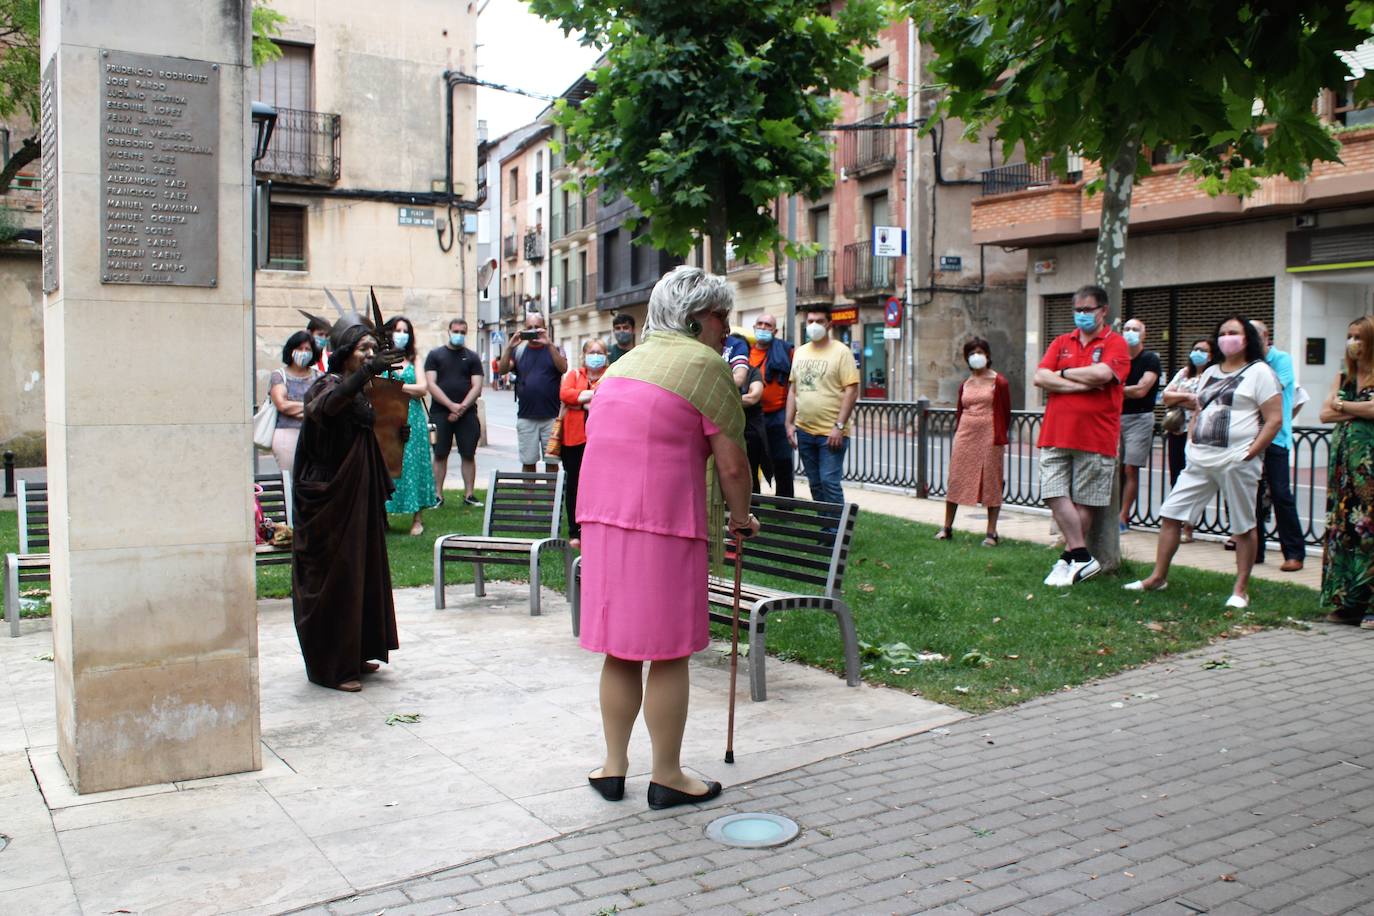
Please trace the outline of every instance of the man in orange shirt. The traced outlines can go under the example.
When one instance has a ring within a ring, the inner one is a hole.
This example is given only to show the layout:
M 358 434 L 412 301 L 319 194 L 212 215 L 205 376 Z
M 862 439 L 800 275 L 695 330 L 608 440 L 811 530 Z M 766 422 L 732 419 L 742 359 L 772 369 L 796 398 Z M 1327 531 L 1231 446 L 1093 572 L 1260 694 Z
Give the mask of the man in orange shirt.
M 777 322 L 776 317 L 765 313 L 754 322 L 755 341 L 749 352 L 750 365 L 759 369 L 764 379 L 762 403 L 769 456 L 773 469 L 775 495 L 789 497 L 794 497 L 794 483 L 793 479 L 794 453 L 786 432 L 785 417 L 793 350 L 791 343 L 776 336 Z

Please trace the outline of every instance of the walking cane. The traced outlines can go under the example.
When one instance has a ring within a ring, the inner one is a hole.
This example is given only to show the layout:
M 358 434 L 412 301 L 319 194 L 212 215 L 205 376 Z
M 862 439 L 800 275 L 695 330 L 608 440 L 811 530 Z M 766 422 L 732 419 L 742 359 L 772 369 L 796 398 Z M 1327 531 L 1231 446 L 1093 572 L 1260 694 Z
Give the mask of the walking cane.
M 735 546 L 731 656 L 727 744 L 724 759 L 724 763 L 734 764 L 733 740 L 735 717 L 736 689 L 738 662 L 738 643 L 741 594 L 742 558 L 744 538 L 735 531 Z

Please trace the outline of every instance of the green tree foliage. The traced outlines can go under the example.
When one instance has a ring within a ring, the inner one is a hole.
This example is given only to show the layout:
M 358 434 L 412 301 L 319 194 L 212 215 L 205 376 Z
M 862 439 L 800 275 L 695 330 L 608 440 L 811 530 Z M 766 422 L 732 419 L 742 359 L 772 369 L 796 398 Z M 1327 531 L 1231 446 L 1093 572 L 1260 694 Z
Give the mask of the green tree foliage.
M 1008 155 L 1020 144 L 1029 162 L 1050 156 L 1053 168 L 1063 176 L 1071 152 L 1101 164 L 1104 172 L 1092 189 L 1104 191 L 1095 269 L 1097 281 L 1119 305 L 1133 181 L 1149 172 L 1146 149 L 1167 146 L 1189 157 L 1189 169 L 1210 193 L 1248 193 L 1264 175 L 1303 179 L 1313 161 L 1339 159 L 1340 145 L 1312 110 L 1321 88 L 1342 86 L 1348 72 L 1336 52 L 1353 49 L 1369 36 L 1370 2 L 1338 0 L 1241 0 L 1235 3 L 1200 0 L 909 0 L 910 11 L 935 54 L 929 72 L 944 91 L 935 114 L 962 119 L 970 136 L 992 124 Z M 1107 569 L 1116 566 L 1119 551 L 1114 512 L 1103 512 L 1090 549 Z
M 834 182 L 827 131 L 838 113 L 830 93 L 856 90 L 867 71 L 862 54 L 889 20 L 886 0 L 851 0 L 833 14 L 814 0 L 697 0 L 688 4 L 677 0 L 529 0 L 533 11 L 606 53 L 591 75 L 596 89 L 579 107 L 558 103 L 555 119 L 565 130 L 567 156 L 590 170 L 582 186 L 625 195 L 649 218 L 648 238 L 655 247 L 685 256 L 704 232 L 711 237 L 713 269 L 723 272 L 725 243 L 731 241 L 742 256 L 756 255 L 781 241 L 771 206 L 781 194 L 819 195 Z
M 281 34 L 281 25 L 288 21 L 285 15 L 271 8 L 265 0 L 254 0 L 251 18 L 252 42 L 252 63 L 255 68 L 281 57 L 283 50 L 272 40 Z
M 957 3 L 917 0 L 912 12 L 922 23 L 922 35 L 936 52 L 930 72 L 946 89 L 940 113 L 961 118 L 972 131 L 992 123 L 1007 150 L 1022 143 L 1029 159 L 1049 155 L 1062 175 L 1069 150 L 1103 163 L 1111 163 L 1125 144 L 1137 148 L 1168 146 L 1187 155 L 1211 192 L 1244 193 L 1254 188 L 1256 176 L 1281 174 L 1300 181 L 1314 160 L 1337 160 L 1340 146 L 1316 118 L 1312 103 L 1320 88 L 1342 86 L 1347 70 L 1335 52 L 1352 49 L 1369 37 L 1369 26 L 1352 21 L 1352 8 L 1371 6 L 1326 0 L 1297 4 L 1284 0 L 1220 4 L 1209 0 L 1160 0 L 1146 4 L 1117 0 L 980 0 Z M 1149 172 L 1143 153 L 1136 158 L 1136 176 Z

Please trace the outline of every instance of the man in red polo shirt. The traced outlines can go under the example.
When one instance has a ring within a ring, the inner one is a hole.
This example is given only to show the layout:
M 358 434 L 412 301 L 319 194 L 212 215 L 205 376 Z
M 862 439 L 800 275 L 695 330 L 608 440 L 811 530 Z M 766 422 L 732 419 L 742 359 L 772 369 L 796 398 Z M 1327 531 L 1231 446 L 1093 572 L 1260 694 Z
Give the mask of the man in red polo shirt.
M 1109 505 L 1116 466 L 1123 398 L 1122 385 L 1130 370 L 1130 353 L 1125 340 L 1107 326 L 1108 295 L 1101 287 L 1088 285 L 1074 293 L 1073 305 L 1076 330 L 1054 339 L 1036 371 L 1033 384 L 1048 393 L 1039 441 L 1042 496 L 1066 540 L 1066 549 L 1044 581 L 1049 587 L 1069 586 L 1100 572 L 1100 566 L 1087 550 L 1085 537 L 1092 524 L 1093 509 Z

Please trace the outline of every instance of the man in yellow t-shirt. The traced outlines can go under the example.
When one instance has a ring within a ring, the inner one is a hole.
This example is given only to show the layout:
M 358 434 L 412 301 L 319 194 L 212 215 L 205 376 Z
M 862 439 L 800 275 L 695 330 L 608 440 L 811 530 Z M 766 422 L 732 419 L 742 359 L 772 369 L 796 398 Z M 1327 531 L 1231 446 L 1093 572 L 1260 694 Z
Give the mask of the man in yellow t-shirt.
M 848 442 L 848 424 L 858 398 L 860 378 L 853 355 L 846 346 L 830 338 L 830 314 L 827 308 L 809 308 L 805 314 L 808 342 L 795 350 L 786 409 L 786 430 L 789 440 L 798 450 L 810 487 L 812 500 L 843 504 L 844 497 L 841 485 L 844 459 Z

